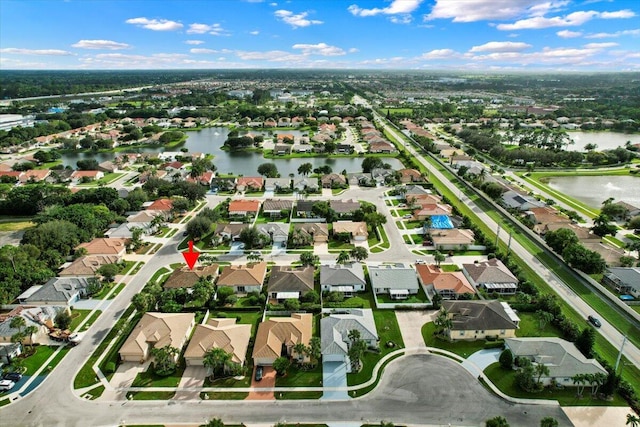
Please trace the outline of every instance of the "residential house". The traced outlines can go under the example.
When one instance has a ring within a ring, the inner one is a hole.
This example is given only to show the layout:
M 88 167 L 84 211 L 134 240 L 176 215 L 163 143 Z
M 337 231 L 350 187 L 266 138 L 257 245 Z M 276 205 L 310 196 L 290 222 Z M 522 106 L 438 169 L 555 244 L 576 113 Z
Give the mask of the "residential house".
M 163 286 L 165 289 L 186 288 L 191 288 L 202 278 L 204 278 L 213 284 L 218 275 L 218 264 L 207 265 L 209 266 L 197 265 L 192 269 L 187 266 L 174 270 L 173 272 L 166 281 Z
M 185 361 L 187 366 L 204 366 L 204 359 L 207 352 L 214 348 L 222 348 L 227 354 L 231 355 L 231 361 L 241 366 L 244 366 L 248 347 L 251 336 L 251 324 L 237 324 L 235 318 L 211 318 L 204 324 L 200 324 L 196 325 L 194 332 L 186 349 L 184 355 Z
M 326 223 L 295 223 L 293 226 L 293 233 L 299 232 L 308 235 L 312 238 L 313 243 L 327 243 L 329 235 L 328 227 Z
M 258 262 L 245 265 L 232 265 L 223 267 L 217 283 L 218 287 L 224 286 L 232 288 L 236 294 L 244 295 L 253 292 L 260 292 L 266 275 L 267 262 Z
M 49 344 L 48 332 L 55 326 L 54 322 L 55 318 L 59 313 L 64 312 L 70 313 L 69 307 L 64 305 L 56 306 L 37 306 L 19 305 L 11 309 L 8 313 L 0 314 L 0 343 L 11 343 L 14 335 L 20 332 L 20 328 L 12 328 L 10 324 L 14 317 L 22 317 L 25 322 L 25 326 L 21 329 L 24 331 L 26 327 L 36 326 L 36 332 L 22 340 L 22 343 L 29 344 L 35 343 L 42 344 Z
M 280 190 L 291 190 L 291 178 L 265 178 L 264 183 L 265 181 L 264 187 L 265 185 L 265 191 L 272 191 L 277 192 Z
M 347 173 L 347 177 L 349 185 L 360 186 L 374 186 L 373 179 L 371 173 L 365 173 L 357 172 L 355 173 Z
M 104 177 L 104 172 L 96 170 L 79 170 L 73 172 L 70 177 L 73 184 L 77 184 L 87 180 L 90 181 L 97 180 Z
M 28 305 L 49 305 L 70 306 L 80 299 L 86 297 L 88 293 L 88 289 L 90 285 L 95 279 L 90 277 L 53 277 L 32 294 L 19 302 Z
M 395 153 L 398 151 L 393 144 L 385 141 L 376 141 L 369 144 L 369 153 L 383 153 L 388 154 Z
M 351 216 L 356 210 L 360 209 L 360 202 L 353 200 L 331 200 L 329 203 L 331 209 L 332 209 L 340 216 Z
M 512 190 L 508 190 L 502 194 L 502 201 L 507 208 L 516 209 L 520 211 L 527 211 L 533 208 L 545 207 L 545 203 L 538 200 L 531 196 L 525 195 Z
M 118 238 L 131 239 L 133 235 L 135 229 L 140 229 L 142 232 L 142 234 L 149 234 L 149 232 L 152 228 L 151 223 L 137 223 L 125 222 L 109 229 L 104 233 L 107 237 L 112 238 Z
M 619 248 L 603 243 L 600 241 L 595 239 L 591 239 L 591 241 L 581 241 L 581 243 L 585 248 L 598 253 L 604 260 L 607 266 L 613 267 L 617 267 L 621 266 L 620 258 L 626 255 L 626 253 L 624 249 Z
M 452 322 L 452 326 L 445 331 L 451 341 L 472 340 L 477 340 L 489 338 L 513 338 L 518 327 L 520 319 L 506 302 L 501 302 L 497 300 L 479 300 L 459 301 L 442 301 L 442 308 Z
M 421 194 L 415 194 L 405 195 L 405 198 L 409 207 L 414 208 L 420 208 L 424 205 L 428 205 L 441 204 L 442 200 L 442 197 L 436 194 L 428 193 Z
M 350 144 L 340 143 L 336 145 L 336 152 L 339 153 L 351 154 L 354 150 L 354 146 Z
M 416 270 L 418 275 L 418 279 L 420 283 L 430 296 L 436 293 L 446 300 L 451 299 L 465 298 L 476 294 L 476 290 L 469 282 L 462 272 L 445 272 L 439 266 L 423 264 L 416 264 Z
M 270 366 L 278 357 L 293 357 L 304 359 L 304 355 L 295 354 L 294 346 L 300 343 L 308 346 L 312 335 L 313 314 L 309 313 L 294 313 L 289 317 L 272 317 L 265 321 L 259 324 L 252 355 L 255 365 L 262 366 Z
M 334 236 L 338 234 L 344 233 L 349 235 L 352 241 L 366 241 L 368 237 L 367 224 L 366 222 L 339 221 L 338 221 L 333 223 L 332 227 Z
M 105 161 L 98 164 L 98 170 L 102 171 L 106 173 L 114 173 L 119 171 L 118 166 L 111 161 Z
M 586 358 L 576 347 L 573 343 L 557 337 L 529 337 L 525 338 L 505 338 L 505 347 L 511 351 L 514 357 L 522 357 L 527 358 L 536 364 L 541 364 L 547 367 L 549 373 L 543 373 L 540 377 L 540 381 L 544 386 L 554 385 L 575 387 L 580 384 L 573 381 L 573 377 L 582 374 L 602 374 L 605 378 L 609 374 L 597 360 Z
M 496 257 L 490 260 L 478 262 L 471 264 L 463 264 L 463 272 L 470 282 L 475 288 L 482 288 L 491 293 L 495 292 L 504 295 L 514 294 L 517 290 L 518 280 L 512 272 Z
M 347 185 L 347 181 L 345 177 L 341 174 L 333 173 L 323 175 L 320 180 L 321 182 L 322 188 L 338 188 Z
M 236 183 L 236 187 L 237 191 L 242 192 L 256 192 L 262 190 L 264 183 L 264 178 L 260 177 L 239 177 Z
M 166 198 L 162 198 L 154 201 L 145 206 L 145 209 L 149 211 L 157 211 L 162 212 L 166 219 L 169 217 L 173 208 L 172 200 Z
M 122 238 L 95 238 L 89 242 L 83 243 L 78 246 L 78 248 L 85 248 L 87 255 L 113 255 L 122 257 L 126 254 L 126 250 L 128 239 Z
M 372 179 L 379 184 L 383 184 L 394 181 L 397 172 L 392 169 L 378 168 L 374 168 L 371 172 Z
M 296 212 L 297 216 L 302 217 L 310 218 L 315 217 L 314 213 L 312 211 L 313 206 L 316 201 L 308 200 L 298 200 L 296 203 Z
M 280 222 L 271 222 L 264 224 L 257 224 L 256 228 L 258 232 L 268 237 L 269 237 L 271 243 L 275 245 L 285 245 L 288 239 L 289 229 L 289 224 Z
M 351 331 L 356 330 L 360 333 L 360 339 L 364 341 L 369 348 L 377 348 L 379 339 L 373 315 L 372 309 L 352 309 L 349 313 L 339 314 L 332 314 L 320 320 L 321 338 L 321 348 L 322 358 L 324 362 L 341 362 L 346 364 L 347 372 L 351 372 L 351 365 L 349 355 L 349 349 L 351 345 L 351 341 L 349 335 Z
M 366 282 L 363 268 L 361 263 L 356 262 L 350 262 L 352 263 L 329 265 L 322 265 L 320 272 L 320 284 L 322 292 L 340 292 L 346 297 L 352 296 L 357 292 L 361 292 L 365 290 Z
M 157 171 L 139 173 L 138 177 L 138 181 L 140 184 L 144 184 L 151 178 L 155 178 L 169 180 L 167 171 L 161 170 L 155 170 Z
M 405 190 L 405 196 L 407 199 L 411 196 L 424 195 L 429 195 L 433 193 L 428 189 L 422 186 L 413 184 L 409 184 L 411 185 L 406 185 Z
M 452 216 L 452 208 L 449 204 L 433 203 L 421 203 L 419 208 L 414 211 L 414 220 L 424 221 L 427 217 L 436 216 Z
M 256 200 L 232 200 L 229 204 L 228 212 L 230 216 L 251 216 L 255 217 L 258 213 L 260 208 L 260 201 Z
M 211 182 L 211 189 L 215 191 L 233 191 L 236 186 L 236 178 L 226 177 L 214 177 Z
M 430 229 L 431 239 L 435 248 L 439 250 L 460 250 L 474 244 L 475 238 L 473 231 L 468 229 L 457 229 Z
M 251 226 L 249 224 L 245 224 L 221 223 L 216 226 L 214 233 L 214 237 L 221 239 L 220 240 L 232 241 L 236 241 L 239 239 L 241 231 Z
M 369 275 L 375 295 L 388 295 L 392 299 L 407 299 L 411 295 L 416 295 L 419 291 L 419 285 L 415 270 L 403 264 L 387 265 L 369 266 Z
M 197 183 L 204 186 L 210 187 L 214 177 L 215 173 L 211 171 L 205 171 L 200 175 L 196 177 L 190 177 L 192 176 L 187 177 L 186 181 L 194 183 Z
M 624 293 L 633 295 L 635 298 L 640 299 L 640 267 L 631 267 L 627 268 L 619 267 L 609 267 L 604 275 L 602 280 L 603 284 L 611 286 L 619 293 Z
M 286 155 L 291 154 L 292 149 L 292 145 L 291 145 L 284 143 L 278 143 L 274 145 L 273 154 L 276 155 Z
M 313 192 L 317 192 L 320 188 L 318 184 L 318 179 L 315 177 L 310 177 L 305 176 L 299 177 L 294 179 L 293 184 L 294 189 L 298 192 L 304 192 L 302 191 Z
M 37 182 L 41 182 L 46 180 L 51 174 L 51 170 L 47 169 L 43 169 L 39 170 L 28 170 L 21 174 L 18 180 L 22 183 Z
M 297 299 L 309 292 L 314 290 L 314 267 L 310 266 L 299 267 L 279 266 L 273 266 L 267 286 L 268 297 L 272 300 L 276 300 L 279 304 L 288 299 Z
M 159 349 L 168 346 L 181 350 L 189 336 L 195 322 L 195 313 L 164 313 L 146 312 L 135 327 L 120 349 L 119 354 L 122 361 L 127 362 L 137 362 L 142 363 L 149 359 L 153 348 Z M 180 353 L 173 356 L 177 359 Z
M 623 207 L 627 210 L 627 217 L 631 218 L 632 217 L 640 215 L 640 208 L 623 201 L 617 201 L 613 204 L 619 205 Z
M 532 208 L 526 211 L 530 219 L 534 221 L 533 231 L 539 234 L 544 235 L 547 226 L 551 224 L 561 224 L 567 226 L 571 224 L 571 220 L 563 214 L 551 207 L 544 206 L 542 207 Z
M 263 208 L 263 214 L 272 218 L 280 218 L 285 211 L 287 217 L 291 211 L 293 207 L 293 200 L 289 199 L 266 199 L 263 203 L 262 210 Z
M 109 264 L 116 264 L 122 261 L 122 257 L 117 255 L 86 255 L 88 256 L 83 256 L 76 259 L 57 274 L 58 276 L 63 277 L 75 276 L 80 277 L 84 276 L 93 277 L 98 275 L 97 271 L 101 266 Z
M 415 169 L 404 168 L 397 171 L 400 173 L 400 182 L 406 184 L 416 182 L 423 182 L 424 178 L 421 172 Z
M 0 367 L 11 364 L 12 360 L 17 357 L 21 355 L 23 349 L 21 343 L 0 343 Z

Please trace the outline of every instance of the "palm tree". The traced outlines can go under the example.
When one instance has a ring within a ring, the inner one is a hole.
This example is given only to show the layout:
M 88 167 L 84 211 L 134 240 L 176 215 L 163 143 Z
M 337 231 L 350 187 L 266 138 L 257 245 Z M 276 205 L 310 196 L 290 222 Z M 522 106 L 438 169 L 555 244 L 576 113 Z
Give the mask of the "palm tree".
M 434 321 L 434 325 L 440 328 L 439 333 L 443 332 L 451 328 L 453 324 L 451 318 L 449 318 L 447 310 L 443 307 L 438 313 L 438 314 Z
M 338 256 L 336 262 L 338 264 L 344 264 L 348 262 L 350 258 L 350 256 L 348 252 L 346 251 L 341 251 Z
M 626 423 L 625 425 L 629 425 L 632 427 L 640 427 L 640 418 L 632 414 L 627 414 Z
M 20 334 L 22 334 L 23 330 L 23 329 L 26 325 L 26 323 L 25 319 L 21 316 L 16 316 L 11 319 L 9 326 L 13 329 L 18 329 Z
M 297 354 L 299 361 L 306 353 L 307 355 L 307 347 L 304 343 L 300 342 L 296 343 L 293 347 L 293 351 Z
M 315 336 L 310 339 L 310 343 L 307 349 L 308 353 L 307 354 L 310 359 L 312 365 L 314 368 L 317 364 L 321 356 L 321 342 L 320 337 Z
M 446 258 L 444 254 L 437 250 L 434 253 L 434 258 L 436 265 L 436 266 L 440 266 L 441 262 L 445 260 Z
M 307 175 L 312 172 L 313 168 L 313 165 L 310 163 L 302 163 L 298 168 L 298 174 L 306 176 Z
M 425 237 L 430 236 L 430 231 L 432 224 L 432 220 L 430 216 L 427 216 L 424 220 L 423 225 L 424 233 Z
M 585 374 L 576 374 L 571 378 L 573 382 L 573 384 L 578 384 L 577 393 L 578 396 L 582 396 L 582 393 L 584 389 L 584 385 L 586 384 L 586 378 Z
M 535 367 L 535 372 L 538 376 L 537 377 L 537 383 L 540 384 L 540 380 L 543 375 L 549 375 L 549 368 L 545 365 L 541 363 L 537 363 Z
M 213 378 L 215 374 L 223 372 L 225 368 L 231 360 L 232 355 L 228 353 L 223 349 L 218 347 L 210 348 L 204 355 L 203 362 L 204 366 L 210 369 L 211 371 L 210 377 Z
M 38 332 L 38 327 L 32 325 L 27 327 L 26 327 L 24 332 L 25 336 L 29 337 L 29 343 L 30 353 L 33 349 L 33 335 Z
M 599 387 L 605 383 L 607 379 L 607 375 L 603 373 L 596 373 L 591 376 L 590 381 L 592 389 L 591 392 L 592 395 L 596 395 L 599 388 Z

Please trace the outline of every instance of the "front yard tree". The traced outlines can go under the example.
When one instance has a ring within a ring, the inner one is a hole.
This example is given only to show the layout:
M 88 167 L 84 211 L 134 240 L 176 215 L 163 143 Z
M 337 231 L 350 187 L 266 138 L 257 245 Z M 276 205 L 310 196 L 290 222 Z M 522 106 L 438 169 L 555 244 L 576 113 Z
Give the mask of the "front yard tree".
M 555 418 L 551 417 L 545 417 L 541 419 L 540 423 L 540 427 L 558 427 L 558 422 Z
M 341 251 L 338 256 L 336 262 L 338 264 L 344 264 L 348 262 L 350 258 L 349 253 L 346 251 Z
M 590 327 L 586 327 L 588 328 L 583 329 L 575 343 L 575 344 L 578 349 L 585 357 L 589 358 L 593 357 L 593 347 L 595 343 L 595 331 Z
M 308 347 L 308 357 L 309 355 L 311 365 L 314 369 L 320 359 L 321 355 L 321 341 L 320 337 L 315 336 L 310 339 L 310 343 Z
M 211 220 L 206 217 L 202 216 L 196 216 L 186 225 L 186 230 L 190 237 L 196 240 L 200 239 L 210 231 L 212 223 Z
M 549 368 L 545 365 L 541 363 L 537 363 L 534 368 L 534 371 L 537 376 L 537 380 L 536 381 L 539 387 L 541 385 L 540 381 L 542 376 L 545 375 L 549 375 Z
M 276 372 L 278 376 L 284 376 L 289 368 L 291 364 L 289 358 L 285 357 L 278 357 L 273 363 L 273 367 Z
M 100 267 L 95 271 L 103 277 L 105 281 L 110 282 L 114 280 L 115 276 L 119 273 L 121 267 L 116 264 L 105 264 Z
M 229 298 L 234 295 L 234 290 L 230 287 L 224 286 L 222 287 L 218 287 L 217 292 L 217 299 L 218 303 L 220 306 L 224 306 Z
M 9 325 L 11 329 L 18 329 L 18 333 L 22 334 L 25 327 L 26 327 L 26 323 L 25 319 L 21 316 L 16 316 L 12 318 L 11 319 Z
M 318 261 L 319 263 L 319 256 L 313 254 L 313 252 L 304 252 L 302 253 L 301 253 L 299 258 L 302 265 L 303 266 L 314 266 Z
M 629 221 L 627 225 L 627 228 L 636 230 L 640 229 L 640 215 L 636 216 L 635 216 L 630 220 Z
M 68 329 L 70 325 L 72 320 L 70 315 L 67 311 L 63 310 L 64 311 L 60 311 L 55 317 L 54 320 L 54 324 L 59 328 L 65 330 L 63 329 Z
M 361 359 L 363 355 L 366 348 L 366 344 L 361 338 L 360 332 L 357 330 L 352 330 L 348 332 L 348 336 L 351 342 L 349 347 L 348 354 L 350 360 L 352 372 L 358 372 L 361 367 Z
M 134 227 L 131 229 L 132 233 L 132 237 L 131 237 L 129 245 L 131 250 L 134 251 L 138 250 L 142 245 L 143 244 L 142 239 L 143 229 L 139 227 Z
M 547 244 L 558 254 L 562 254 L 565 248 L 570 245 L 575 244 L 579 242 L 578 238 L 573 230 L 566 228 L 561 228 L 554 231 L 550 231 L 545 234 L 544 238 Z
M 203 360 L 203 365 L 209 369 L 210 369 L 210 376 L 212 379 L 216 376 L 220 376 L 224 373 L 225 369 L 231 360 L 233 356 L 227 352 L 223 349 L 219 347 L 214 347 L 206 351 Z
M 360 262 L 368 258 L 368 252 L 366 248 L 359 246 L 354 248 L 350 251 L 350 257 Z
M 292 233 L 289 241 L 289 245 L 295 248 L 306 246 L 310 246 L 313 241 L 313 237 L 305 232 L 301 229 L 295 229 Z
M 440 266 L 441 262 L 445 260 L 446 258 L 446 256 L 442 253 L 440 251 L 436 250 L 434 253 L 434 259 L 436 266 Z
M 452 327 L 452 320 L 449 318 L 447 310 L 443 307 L 438 313 L 434 321 L 434 325 L 438 328 L 438 333 L 442 333 Z
M 269 163 L 264 163 L 259 165 L 257 169 L 257 171 L 259 174 L 264 176 L 268 178 L 276 178 L 280 175 L 279 174 L 277 167 L 275 163 L 267 162 Z
M 148 292 L 142 292 L 137 294 L 132 297 L 131 301 L 134 307 L 138 312 L 143 313 L 153 309 L 155 306 L 156 298 Z
M 154 358 L 154 372 L 159 376 L 168 376 L 175 372 L 177 365 L 175 360 L 175 356 L 179 353 L 178 349 L 168 345 L 161 348 L 155 348 L 151 349 L 151 353 Z
M 538 319 L 539 327 L 540 329 L 544 329 L 546 325 L 554 319 L 554 315 L 552 313 L 542 310 L 537 310 L 535 314 L 537 319 Z
M 298 174 L 306 176 L 307 175 L 311 173 L 313 169 L 313 165 L 310 163 L 304 163 L 298 167 Z
M 29 347 L 31 353 L 33 350 L 33 335 L 37 333 L 39 328 L 33 325 L 32 325 L 25 328 L 24 335 L 29 338 Z
M 602 213 L 594 218 L 593 217 L 593 222 L 594 226 L 590 229 L 594 232 L 593 233 L 601 237 L 603 237 L 609 234 L 614 235 L 616 234 L 617 228 L 614 224 L 610 224 L 610 217 Z
M 499 362 L 502 368 L 507 369 L 512 369 L 513 365 L 514 358 L 512 353 L 510 349 L 506 349 L 501 352 L 501 353 L 499 357 Z

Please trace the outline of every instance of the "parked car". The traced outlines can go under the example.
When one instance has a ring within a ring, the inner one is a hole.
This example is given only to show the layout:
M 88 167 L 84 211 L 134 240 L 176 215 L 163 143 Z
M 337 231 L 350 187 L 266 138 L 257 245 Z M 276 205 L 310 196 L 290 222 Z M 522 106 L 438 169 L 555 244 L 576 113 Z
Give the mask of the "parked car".
M 413 215 L 411 214 L 407 214 L 403 215 L 403 218 L 405 219 L 409 219 L 413 217 Z
M 10 373 L 5 373 L 3 377 L 1 377 L 5 380 L 9 380 L 15 382 L 16 382 L 22 379 L 22 374 L 15 372 L 8 372 Z
M 415 264 L 426 264 L 426 261 L 422 259 L 416 259 Z
M 258 366 L 256 367 L 255 376 L 255 381 L 261 381 L 263 377 L 263 366 Z
M 600 326 L 601 328 L 601 323 L 599 319 L 591 315 L 589 315 L 587 319 L 592 325 L 599 328 Z
M 0 380 L 0 391 L 6 391 L 10 390 L 15 386 L 15 382 L 14 382 L 10 380 Z

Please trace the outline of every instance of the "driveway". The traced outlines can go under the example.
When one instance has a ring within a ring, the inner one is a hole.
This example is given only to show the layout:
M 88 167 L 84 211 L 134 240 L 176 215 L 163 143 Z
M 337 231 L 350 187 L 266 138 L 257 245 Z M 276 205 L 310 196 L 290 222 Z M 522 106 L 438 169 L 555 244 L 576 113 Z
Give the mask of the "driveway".
M 313 253 L 316 255 L 324 255 L 329 254 L 328 245 L 328 243 L 315 243 L 314 246 Z
M 344 390 L 325 390 L 321 399 L 324 400 L 345 400 L 349 399 L 348 391 L 346 390 L 347 384 L 347 367 L 345 362 L 323 362 L 323 387 L 325 388 L 344 387 Z
M 206 376 L 207 369 L 203 366 L 187 366 L 184 371 L 178 387 L 183 388 L 189 388 L 202 387 Z M 188 400 L 199 399 L 200 391 L 183 390 L 181 391 L 177 391 L 172 400 Z
M 230 246 L 230 249 L 228 253 L 230 255 L 240 255 L 240 256 L 244 254 L 244 243 L 240 242 L 232 242 Z
M 469 356 L 462 365 L 476 376 L 480 375 L 480 373 L 490 365 L 496 362 L 498 362 L 500 354 L 502 350 L 500 349 L 484 349 L 476 352 Z M 480 372 L 477 372 L 479 368 Z
M 255 366 L 252 375 L 251 387 L 256 388 L 270 388 L 275 387 L 276 372 L 272 367 L 268 366 L 264 366 L 263 377 L 261 381 L 255 381 Z M 251 391 L 245 400 L 275 400 L 274 391 Z
M 433 321 L 438 311 L 431 311 L 427 312 L 423 311 L 396 311 L 396 317 L 401 333 L 404 342 L 405 348 L 413 348 L 426 347 L 421 332 L 422 326 L 427 323 Z
M 100 399 L 109 400 L 126 400 L 126 392 L 116 390 L 119 388 L 130 387 L 137 375 L 142 372 L 146 371 L 149 368 L 150 360 L 142 364 L 134 362 L 123 362 L 117 369 L 109 383 L 115 389 L 113 390 L 106 388 Z

